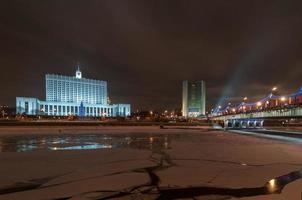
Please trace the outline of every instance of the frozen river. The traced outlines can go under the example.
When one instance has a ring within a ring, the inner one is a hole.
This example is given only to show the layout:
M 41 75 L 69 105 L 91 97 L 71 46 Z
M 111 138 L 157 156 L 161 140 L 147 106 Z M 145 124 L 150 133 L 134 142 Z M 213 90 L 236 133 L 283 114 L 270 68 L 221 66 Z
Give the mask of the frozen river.
M 263 200 L 300 199 L 302 185 L 301 172 L 302 164 L 302 147 L 300 143 L 296 143 L 278 138 L 263 137 L 261 131 L 256 134 L 228 132 L 204 129 L 161 129 L 154 127 L 102 128 L 91 130 L 87 129 L 25 128 L 2 129 L 0 136 L 0 200 L 23 199 L 84 199 L 193 199 L 213 200 L 230 199 Z
M 178 133 L 172 134 L 158 134 L 156 130 L 154 133 L 147 133 L 107 134 L 90 134 L 89 132 L 84 134 L 54 134 L 56 135 L 48 134 L 41 134 L 11 135 L 13 136 L 7 135 L 0 137 L 0 152 L 16 152 L 39 151 L 52 150 L 56 151 L 61 150 L 83 150 L 128 148 L 138 149 L 161 150 L 171 148 L 171 142 L 175 141 L 182 142 L 190 141 L 200 138 L 200 134 L 195 132 L 195 133 L 182 134 Z M 296 132 L 255 129 L 255 130 L 250 129 L 244 130 L 231 130 L 232 132 L 257 137 L 261 137 L 269 139 L 298 144 L 302 144 L 302 133 Z

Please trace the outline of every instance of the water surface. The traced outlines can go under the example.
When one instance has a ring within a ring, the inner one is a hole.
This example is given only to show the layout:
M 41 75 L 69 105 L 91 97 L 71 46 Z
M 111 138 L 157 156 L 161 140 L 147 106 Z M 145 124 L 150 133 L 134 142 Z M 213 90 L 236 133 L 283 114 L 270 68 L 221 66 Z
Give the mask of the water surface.
M 102 149 L 125 148 L 146 149 L 153 150 L 154 148 L 159 149 L 166 149 L 170 148 L 171 141 L 180 137 L 179 135 L 175 135 L 145 134 L 134 134 L 124 135 L 113 134 L 109 135 L 103 134 L 77 134 L 73 135 L 67 134 L 69 135 L 38 135 L 6 136 L 0 138 L 0 152 L 21 152 L 36 151 L 40 151 L 77 150 L 85 150 Z

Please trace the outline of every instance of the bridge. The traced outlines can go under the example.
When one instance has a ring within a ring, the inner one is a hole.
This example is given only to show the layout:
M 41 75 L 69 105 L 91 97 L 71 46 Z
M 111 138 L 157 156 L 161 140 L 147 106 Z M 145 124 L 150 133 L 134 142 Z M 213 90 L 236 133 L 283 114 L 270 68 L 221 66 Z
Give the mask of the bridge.
M 268 121 L 284 119 L 285 121 L 290 119 L 301 118 L 302 120 L 302 86 L 299 91 L 295 93 L 287 95 L 276 95 L 275 92 L 276 88 L 273 89 L 271 93 L 264 98 L 256 102 L 248 103 L 244 101 L 238 105 L 231 106 L 230 104 L 223 109 L 219 108 L 209 115 L 212 121 L 216 121 L 223 122 L 225 128 L 253 128 L 262 127 L 265 121 Z
M 259 111 L 247 113 L 243 113 L 233 114 L 223 115 L 213 116 L 211 119 L 214 121 L 220 121 L 224 122 L 225 127 L 236 128 L 249 128 L 262 127 L 264 123 L 265 120 L 274 119 L 285 119 L 298 118 L 302 118 L 302 106 L 298 106 L 300 107 L 283 108 L 272 110 Z

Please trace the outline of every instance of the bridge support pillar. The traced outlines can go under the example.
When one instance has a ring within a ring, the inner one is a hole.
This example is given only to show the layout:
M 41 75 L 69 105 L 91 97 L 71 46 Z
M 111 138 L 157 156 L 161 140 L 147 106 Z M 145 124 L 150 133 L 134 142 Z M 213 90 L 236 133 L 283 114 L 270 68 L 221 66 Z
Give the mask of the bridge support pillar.
M 263 127 L 264 120 L 262 119 L 228 119 L 224 121 L 224 128 L 239 128 L 243 129 L 248 128 L 259 128 Z

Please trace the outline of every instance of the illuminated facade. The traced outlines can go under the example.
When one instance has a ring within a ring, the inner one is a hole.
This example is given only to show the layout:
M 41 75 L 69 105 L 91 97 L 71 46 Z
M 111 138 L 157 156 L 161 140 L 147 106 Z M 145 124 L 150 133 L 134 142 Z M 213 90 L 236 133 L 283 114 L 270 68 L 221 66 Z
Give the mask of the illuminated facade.
M 183 81 L 182 102 L 182 115 L 185 117 L 198 117 L 203 116 L 205 115 L 206 97 L 206 91 L 205 82 L 203 81 L 196 81 L 192 82 L 188 81 Z
M 82 103 L 80 102 L 91 104 L 107 104 L 107 82 L 105 81 L 95 80 L 65 76 L 50 74 L 46 74 L 46 101 L 51 102 L 67 102 Z
M 16 113 L 24 113 L 28 115 L 37 115 L 60 116 L 67 116 L 71 115 L 82 116 L 103 117 L 130 116 L 130 104 L 108 104 L 107 86 L 107 82 L 104 81 L 82 78 L 82 74 L 78 67 L 78 69 L 74 77 L 51 74 L 47 74 L 45 77 L 46 85 L 46 101 L 41 101 L 37 98 L 19 97 L 16 98 Z

